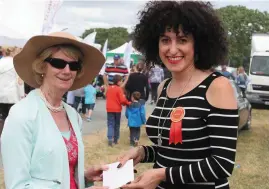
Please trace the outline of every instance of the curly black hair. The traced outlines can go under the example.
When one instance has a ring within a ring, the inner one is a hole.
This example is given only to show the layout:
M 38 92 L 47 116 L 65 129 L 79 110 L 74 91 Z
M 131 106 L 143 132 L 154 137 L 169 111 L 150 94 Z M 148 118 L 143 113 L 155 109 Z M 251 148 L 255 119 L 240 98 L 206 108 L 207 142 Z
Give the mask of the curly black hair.
M 224 28 L 218 16 L 210 2 L 190 1 L 151 1 L 146 4 L 144 9 L 138 13 L 140 22 L 135 26 L 133 39 L 135 48 L 139 51 L 144 54 L 146 64 L 161 64 L 160 58 L 158 53 L 159 51 L 159 37 L 165 33 L 167 27 L 171 28 L 175 31 L 179 31 L 179 27 L 185 35 L 191 34 L 194 40 L 195 62 L 195 68 L 202 70 L 207 70 L 226 61 L 226 57 L 228 53 L 227 33 Z

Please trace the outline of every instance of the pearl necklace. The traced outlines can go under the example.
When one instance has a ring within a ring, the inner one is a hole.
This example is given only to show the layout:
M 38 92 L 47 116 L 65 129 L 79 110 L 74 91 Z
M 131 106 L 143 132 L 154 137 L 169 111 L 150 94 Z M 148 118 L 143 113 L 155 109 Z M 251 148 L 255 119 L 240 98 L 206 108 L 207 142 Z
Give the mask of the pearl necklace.
M 39 91 L 41 98 L 45 103 L 45 104 L 50 111 L 55 112 L 59 112 L 64 111 L 64 108 L 62 100 L 60 106 L 56 107 L 52 106 L 47 100 L 44 94 L 40 88 Z

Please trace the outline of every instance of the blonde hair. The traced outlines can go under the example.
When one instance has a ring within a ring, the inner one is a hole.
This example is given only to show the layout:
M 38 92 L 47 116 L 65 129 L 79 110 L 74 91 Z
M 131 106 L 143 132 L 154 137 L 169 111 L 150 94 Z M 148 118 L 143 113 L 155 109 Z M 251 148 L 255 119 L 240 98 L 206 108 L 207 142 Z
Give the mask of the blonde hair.
M 243 67 L 244 66 L 240 66 L 239 68 L 238 66 L 238 73 L 244 73 L 245 71 Z
M 77 48 L 71 45 L 55 45 L 57 46 L 53 46 L 46 49 L 41 52 L 32 64 L 32 68 L 33 72 L 36 82 L 40 85 L 42 85 L 43 81 L 43 77 L 46 71 L 47 65 L 48 64 L 44 64 L 44 61 L 45 59 L 50 57 L 55 53 L 59 51 L 63 52 L 64 54 L 70 58 L 76 59 L 77 60 L 81 60 L 83 56 L 82 52 Z M 82 69 L 78 71 L 75 79 L 76 79 L 80 78 L 83 74 L 83 62 L 81 62 Z
M 144 62 L 140 61 L 139 62 L 136 66 L 136 68 L 138 72 L 142 72 L 144 69 Z
M 3 47 L 2 50 L 3 53 L 4 51 L 4 55 L 7 56 L 11 56 L 15 49 L 15 47 Z

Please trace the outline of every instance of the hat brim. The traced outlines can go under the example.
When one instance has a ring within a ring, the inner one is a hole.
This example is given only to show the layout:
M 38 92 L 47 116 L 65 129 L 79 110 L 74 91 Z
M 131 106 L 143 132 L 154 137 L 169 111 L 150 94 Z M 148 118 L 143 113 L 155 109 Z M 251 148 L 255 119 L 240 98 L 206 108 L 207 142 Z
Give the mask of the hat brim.
M 32 64 L 36 59 L 41 52 L 50 47 L 56 45 L 72 45 L 78 48 L 83 54 L 82 62 L 83 64 L 83 70 L 84 74 L 80 78 L 76 78 L 73 84 L 69 90 L 74 90 L 85 86 L 93 80 L 95 76 L 97 76 L 105 62 L 105 58 L 99 50 L 94 47 L 79 41 L 67 38 L 61 37 L 49 36 L 41 36 L 37 36 L 33 37 L 27 42 L 22 50 L 19 54 L 14 57 L 14 66 L 16 71 L 22 80 L 32 87 L 37 88 L 41 86 L 36 82 L 32 69 Z

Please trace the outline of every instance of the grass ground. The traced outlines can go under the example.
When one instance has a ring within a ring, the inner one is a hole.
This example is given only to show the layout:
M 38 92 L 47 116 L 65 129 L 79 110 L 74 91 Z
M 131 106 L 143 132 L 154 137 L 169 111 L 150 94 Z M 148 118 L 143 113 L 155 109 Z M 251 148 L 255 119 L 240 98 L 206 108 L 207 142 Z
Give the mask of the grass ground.
M 236 167 L 231 178 L 230 179 L 231 189 L 269 189 L 269 110 L 253 110 L 252 128 L 249 130 L 240 132 L 238 142 L 237 148 Z M 121 138 L 120 143 L 112 148 L 107 146 L 106 137 L 106 132 L 102 131 L 92 135 L 84 137 L 85 151 L 85 162 L 86 166 L 92 165 L 94 164 L 111 163 L 115 161 L 119 154 L 123 153 L 130 148 L 128 137 L 130 132 L 123 121 L 121 128 Z M 141 174 L 144 170 L 148 169 L 153 165 L 149 164 L 142 164 L 137 167 L 138 174 Z M 142 130 L 140 144 L 150 144 L 146 136 L 144 128 Z M 4 189 L 3 176 L 3 171 L 0 171 L 0 189 Z

